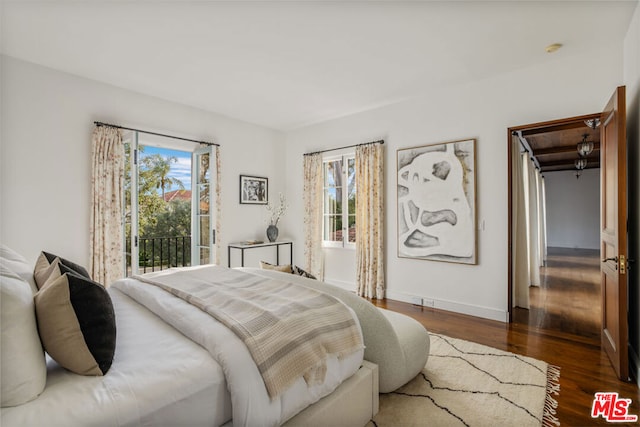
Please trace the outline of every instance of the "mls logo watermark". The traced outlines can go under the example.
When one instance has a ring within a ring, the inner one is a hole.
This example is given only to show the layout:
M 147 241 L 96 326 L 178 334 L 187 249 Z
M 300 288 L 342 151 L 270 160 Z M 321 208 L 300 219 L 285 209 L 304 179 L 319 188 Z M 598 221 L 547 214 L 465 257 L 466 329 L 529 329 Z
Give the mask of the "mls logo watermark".
M 637 415 L 631 415 L 628 413 L 630 404 L 632 403 L 632 399 L 619 398 L 618 393 L 616 392 L 597 392 L 595 396 L 592 407 L 591 416 L 593 418 L 603 417 L 605 419 L 609 422 L 635 422 L 639 419 Z

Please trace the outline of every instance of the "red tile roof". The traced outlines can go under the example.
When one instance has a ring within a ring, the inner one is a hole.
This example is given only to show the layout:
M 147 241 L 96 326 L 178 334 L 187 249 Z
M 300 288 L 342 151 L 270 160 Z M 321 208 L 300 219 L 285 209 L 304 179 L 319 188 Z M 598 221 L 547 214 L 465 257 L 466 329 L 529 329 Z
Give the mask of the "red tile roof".
M 192 196 L 191 191 L 192 190 L 173 190 L 175 191 L 166 192 L 164 196 L 164 200 L 167 202 L 170 202 L 174 200 L 179 200 L 190 201 Z

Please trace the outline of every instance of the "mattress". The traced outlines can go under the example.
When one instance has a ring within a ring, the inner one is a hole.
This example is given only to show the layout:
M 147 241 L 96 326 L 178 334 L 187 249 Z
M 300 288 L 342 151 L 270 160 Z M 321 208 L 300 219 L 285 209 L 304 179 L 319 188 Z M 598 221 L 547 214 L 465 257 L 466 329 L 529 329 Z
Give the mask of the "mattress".
M 47 359 L 47 382 L 45 390 L 37 399 L 17 407 L 1 408 L 0 423 L 3 427 L 18 426 L 168 426 L 185 425 L 185 419 L 191 425 L 220 425 L 232 419 L 231 402 L 222 368 L 204 348 L 195 343 L 133 300 L 116 289 L 109 288 L 116 313 L 117 342 L 114 360 L 110 370 L 104 377 L 89 377 L 77 375 L 62 368 L 53 360 Z

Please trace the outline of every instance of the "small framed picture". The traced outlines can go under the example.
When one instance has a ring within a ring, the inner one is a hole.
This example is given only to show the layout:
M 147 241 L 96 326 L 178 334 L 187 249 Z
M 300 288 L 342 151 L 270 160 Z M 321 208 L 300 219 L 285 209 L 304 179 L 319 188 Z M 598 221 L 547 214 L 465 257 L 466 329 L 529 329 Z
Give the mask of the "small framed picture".
M 264 205 L 268 204 L 268 178 L 242 175 L 240 175 L 240 204 L 257 204 Z

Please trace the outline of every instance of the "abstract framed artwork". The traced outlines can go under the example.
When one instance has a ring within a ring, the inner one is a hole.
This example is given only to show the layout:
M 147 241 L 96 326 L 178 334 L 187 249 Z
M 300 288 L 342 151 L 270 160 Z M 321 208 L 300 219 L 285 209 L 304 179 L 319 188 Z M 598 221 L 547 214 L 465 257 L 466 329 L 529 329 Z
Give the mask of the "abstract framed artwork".
M 398 257 L 472 264 L 477 264 L 476 229 L 476 186 L 475 163 L 475 138 L 408 148 L 397 150 L 397 219 Z
M 264 205 L 268 204 L 268 178 L 251 176 L 240 175 L 240 204 L 255 204 Z

